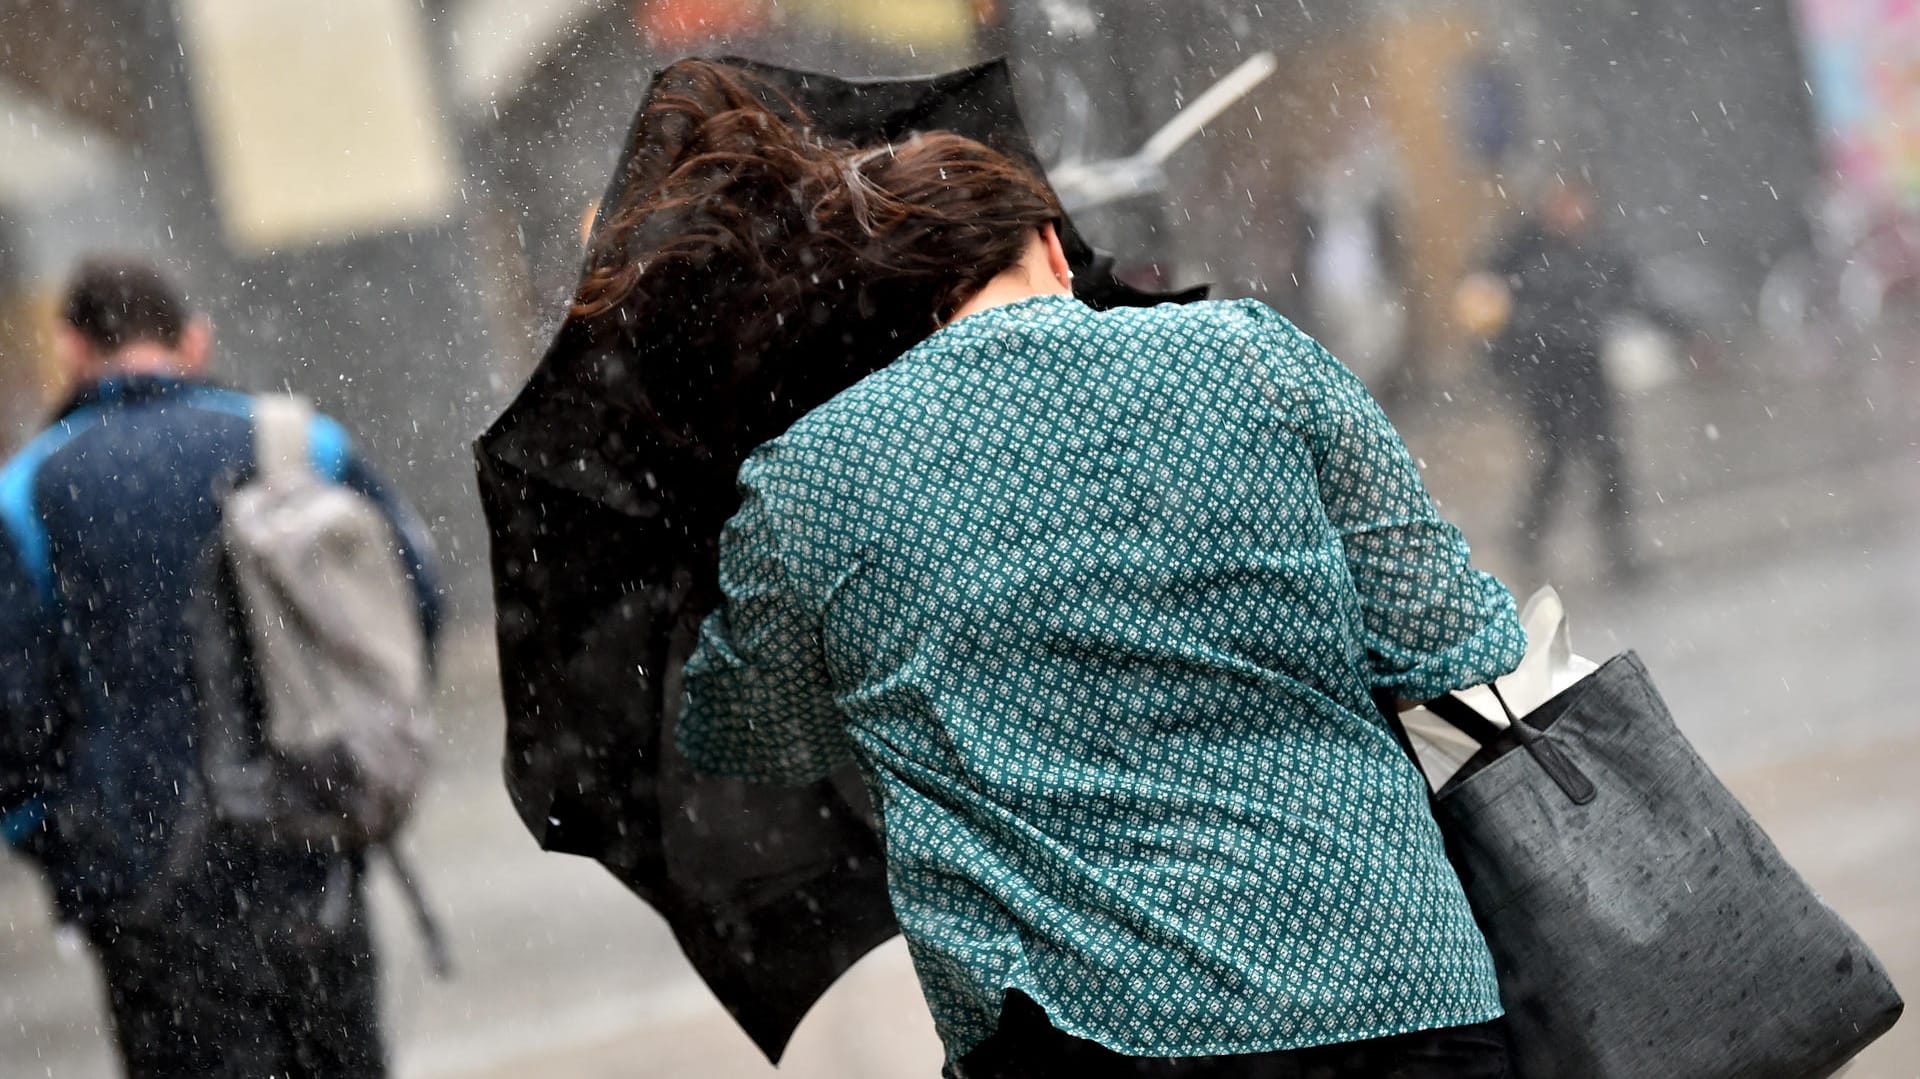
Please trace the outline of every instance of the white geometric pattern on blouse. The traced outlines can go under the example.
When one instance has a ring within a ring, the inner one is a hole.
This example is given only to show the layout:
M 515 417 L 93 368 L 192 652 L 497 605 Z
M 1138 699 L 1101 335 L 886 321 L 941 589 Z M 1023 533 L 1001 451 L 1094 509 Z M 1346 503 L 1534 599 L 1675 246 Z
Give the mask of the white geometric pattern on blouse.
M 1006 989 L 1026 991 L 1063 1030 L 1139 1055 L 1204 1055 L 1292 1048 L 1493 1019 L 1500 1012 L 1492 965 L 1425 806 L 1425 788 L 1373 711 L 1373 690 L 1416 700 L 1489 679 L 1516 664 L 1525 643 L 1507 590 L 1469 567 L 1465 541 L 1435 511 L 1406 449 L 1358 379 L 1269 308 L 1249 301 L 1096 313 L 1070 298 L 1044 297 L 962 319 L 804 418 L 741 467 L 742 506 L 721 540 L 726 607 L 708 618 L 688 671 L 680 747 L 702 769 L 759 781 L 808 782 L 852 757 L 864 771 L 885 821 L 892 900 L 951 1060 L 991 1033 Z

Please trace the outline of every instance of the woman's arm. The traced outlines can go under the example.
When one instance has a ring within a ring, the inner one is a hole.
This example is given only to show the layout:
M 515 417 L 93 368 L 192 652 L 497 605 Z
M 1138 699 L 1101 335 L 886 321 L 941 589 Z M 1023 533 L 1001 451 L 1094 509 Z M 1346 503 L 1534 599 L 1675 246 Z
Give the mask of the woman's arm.
M 1511 594 L 1493 577 L 1470 567 L 1468 546 L 1459 531 L 1439 515 L 1401 438 L 1358 378 L 1313 341 L 1274 315 L 1275 346 L 1281 351 L 1289 381 L 1296 381 L 1306 436 L 1314 456 L 1321 499 L 1340 536 L 1349 570 L 1360 599 L 1372 687 L 1406 701 L 1421 701 L 1510 672 L 1522 657 L 1526 643 Z
M 754 461 L 742 467 L 743 504 L 722 533 L 720 552 L 720 582 L 727 601 L 702 624 L 698 645 L 685 670 L 685 703 L 677 728 L 677 745 L 698 769 L 712 774 L 757 782 L 803 784 L 823 778 L 851 758 L 842 714 L 835 703 L 821 636 L 818 611 L 793 573 L 763 499 L 753 488 Z

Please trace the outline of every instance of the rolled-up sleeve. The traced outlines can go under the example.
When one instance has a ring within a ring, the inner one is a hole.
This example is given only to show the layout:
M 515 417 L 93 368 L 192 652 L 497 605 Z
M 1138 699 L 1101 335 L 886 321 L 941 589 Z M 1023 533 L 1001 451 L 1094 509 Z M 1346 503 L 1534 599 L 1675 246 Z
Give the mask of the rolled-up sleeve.
M 1385 414 L 1357 377 L 1310 339 L 1293 330 L 1295 350 L 1308 383 L 1301 401 L 1309 416 L 1307 436 L 1313 447 L 1321 498 L 1341 538 L 1349 571 L 1359 596 L 1372 688 L 1411 700 L 1425 700 L 1510 673 L 1521 660 L 1527 642 L 1510 592 L 1493 577 L 1471 567 L 1469 547 L 1458 529 L 1438 515 L 1412 457 Z
M 701 771 L 756 782 L 800 784 L 822 779 L 851 758 L 843 716 L 835 702 L 823 645 L 819 613 L 791 571 L 764 501 L 753 491 L 749 468 L 742 471 L 744 502 L 723 533 L 720 548 L 720 580 L 726 603 L 704 621 L 695 651 L 685 667 L 685 699 L 675 738 L 682 753 Z

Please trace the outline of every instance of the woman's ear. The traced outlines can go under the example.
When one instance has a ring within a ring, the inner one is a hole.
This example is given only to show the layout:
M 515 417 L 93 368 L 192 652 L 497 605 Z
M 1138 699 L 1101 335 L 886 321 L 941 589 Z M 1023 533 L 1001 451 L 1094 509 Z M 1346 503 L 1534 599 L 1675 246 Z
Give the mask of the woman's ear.
M 1041 240 L 1045 248 L 1050 272 L 1063 288 L 1071 293 L 1073 275 L 1055 224 L 1047 223 L 1040 227 Z

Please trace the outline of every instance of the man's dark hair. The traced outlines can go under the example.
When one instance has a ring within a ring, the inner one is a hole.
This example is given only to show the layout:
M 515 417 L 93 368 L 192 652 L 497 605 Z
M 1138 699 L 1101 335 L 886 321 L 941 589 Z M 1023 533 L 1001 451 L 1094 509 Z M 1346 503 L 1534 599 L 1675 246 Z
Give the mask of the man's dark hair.
M 116 258 L 91 258 L 80 263 L 67 290 L 64 318 L 101 353 L 112 353 L 138 341 L 151 341 L 171 348 L 178 344 L 189 315 L 178 291 L 155 266 L 135 260 Z

